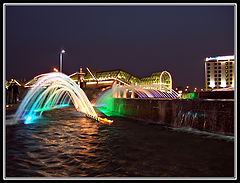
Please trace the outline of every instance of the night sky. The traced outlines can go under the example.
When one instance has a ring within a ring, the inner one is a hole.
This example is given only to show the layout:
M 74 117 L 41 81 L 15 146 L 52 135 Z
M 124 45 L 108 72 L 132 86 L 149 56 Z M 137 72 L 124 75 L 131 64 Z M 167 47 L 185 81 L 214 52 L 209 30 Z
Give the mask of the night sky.
M 12 78 L 29 80 L 40 73 L 52 72 L 53 67 L 59 67 L 59 52 L 63 47 L 66 51 L 63 57 L 63 73 L 70 74 L 78 71 L 81 65 L 85 71 L 86 66 L 93 70 L 105 71 L 104 70 L 122 69 L 141 77 L 149 76 L 154 72 L 159 72 L 165 70 L 169 71 L 172 75 L 174 87 L 190 85 L 192 87 L 204 88 L 204 58 L 211 56 L 221 56 L 234 54 L 234 8 L 232 5 L 222 6 L 107 6 L 6 6 L 6 79 L 8 80 Z

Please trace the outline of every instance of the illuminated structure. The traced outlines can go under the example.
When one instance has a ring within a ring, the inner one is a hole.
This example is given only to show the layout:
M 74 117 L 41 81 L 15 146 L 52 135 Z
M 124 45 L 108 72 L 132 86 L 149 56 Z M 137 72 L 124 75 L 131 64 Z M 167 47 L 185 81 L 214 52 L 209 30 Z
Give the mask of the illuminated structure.
M 10 82 L 6 81 L 5 84 L 5 85 L 7 89 L 10 85 L 11 84 L 15 83 L 19 86 L 21 86 L 21 84 L 15 79 L 11 79 L 11 81 Z
M 163 72 L 156 72 L 154 73 L 149 77 L 142 78 L 140 82 L 141 84 L 145 84 L 158 85 L 162 87 L 161 90 L 165 87 L 170 88 L 168 89 L 172 89 L 172 78 L 169 72 L 165 71 L 161 71 Z
M 104 87 L 116 84 L 119 85 L 130 86 L 145 85 L 160 86 L 163 88 L 161 89 L 168 87 L 171 91 L 172 87 L 172 78 L 169 72 L 166 71 L 153 73 L 150 77 L 140 78 L 128 72 L 121 69 L 108 71 L 99 72 L 93 73 L 87 68 L 89 72 L 85 75 L 84 80 L 86 83 L 86 87 L 92 87 L 96 88 L 98 84 L 98 86 Z M 78 73 L 73 73 L 75 74 L 70 75 L 71 78 L 76 82 L 77 82 L 77 77 Z
M 76 72 L 68 76 L 75 81 L 82 89 L 82 87 L 86 87 L 84 85 L 84 77 L 86 73 L 85 74 L 82 70 L 82 67 L 80 67 L 80 72 Z
M 84 82 L 86 83 L 86 87 L 91 88 L 98 88 L 111 87 L 115 84 L 119 85 L 123 85 L 127 86 L 132 85 L 138 85 L 136 84 L 140 82 L 140 79 L 136 76 L 128 72 L 121 69 L 115 70 L 106 71 L 98 72 L 92 72 L 87 68 L 88 71 L 84 77 Z M 69 76 L 76 82 L 78 73 L 73 73 L 73 74 Z
M 82 72 L 82 68 L 80 68 L 80 72 L 76 72 L 68 76 L 76 83 L 81 84 L 80 87 L 103 89 L 112 88 L 112 87 L 117 85 L 130 86 L 141 86 L 147 89 L 156 89 L 161 91 L 165 91 L 167 92 L 172 90 L 172 78 L 169 72 L 165 71 L 160 72 L 156 72 L 154 73 L 149 77 L 140 78 L 128 72 L 121 69 L 107 71 L 97 72 L 91 72 L 89 68 L 87 68 L 88 73 L 87 71 L 86 73 Z M 42 75 L 42 74 L 35 77 L 25 85 L 25 87 L 29 87 L 33 85 Z
M 210 91 L 214 89 L 225 88 L 234 87 L 234 56 L 220 56 L 216 57 L 207 57 L 205 60 L 205 89 L 206 91 Z

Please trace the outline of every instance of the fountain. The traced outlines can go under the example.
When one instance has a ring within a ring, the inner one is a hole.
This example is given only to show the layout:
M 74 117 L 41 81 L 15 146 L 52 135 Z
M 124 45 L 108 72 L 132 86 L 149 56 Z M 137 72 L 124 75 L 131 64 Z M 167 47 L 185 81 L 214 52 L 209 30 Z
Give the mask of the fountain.
M 96 99 L 95 106 L 98 109 L 103 113 L 108 116 L 124 116 L 120 113 L 124 110 L 126 113 L 128 110 L 123 108 L 123 104 L 119 101 L 120 102 L 118 110 L 118 113 L 113 113 L 115 112 L 114 105 L 114 98 L 125 98 L 125 99 L 129 98 L 134 99 L 134 98 L 138 98 L 147 99 L 145 98 L 154 99 L 167 99 L 165 100 L 172 99 L 176 99 L 181 98 L 176 91 L 165 86 L 157 85 L 151 84 L 153 85 L 148 85 L 128 86 L 119 86 L 117 85 L 113 86 L 113 88 L 106 90 Z
M 118 86 L 108 90 L 96 99 L 95 106 L 98 109 L 107 116 L 119 116 L 149 121 L 154 123 L 165 124 L 172 127 L 194 129 L 227 135 L 234 136 L 234 100 L 221 99 L 195 99 L 181 100 L 181 98 L 176 92 L 156 90 L 151 85 L 143 87 L 133 86 Z
M 15 114 L 15 120 L 25 120 L 24 124 L 29 124 L 36 118 L 40 117 L 44 111 L 54 108 L 67 106 L 71 100 L 77 111 L 82 113 L 91 118 L 98 120 L 98 117 L 96 113 L 86 95 L 82 89 L 68 76 L 62 73 L 58 72 L 53 72 L 51 73 L 43 74 L 28 92 L 24 98 Z

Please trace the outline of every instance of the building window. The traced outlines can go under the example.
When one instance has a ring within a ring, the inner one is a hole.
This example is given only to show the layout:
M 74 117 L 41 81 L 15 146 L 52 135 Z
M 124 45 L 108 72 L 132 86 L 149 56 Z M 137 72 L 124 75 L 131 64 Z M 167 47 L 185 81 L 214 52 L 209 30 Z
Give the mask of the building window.
M 230 62 L 230 65 L 232 65 L 232 62 Z
M 218 82 L 219 85 L 221 85 L 221 82 Z
M 229 71 L 232 72 L 232 70 Z
M 221 67 L 218 67 L 218 69 L 221 69 Z
M 232 84 L 232 82 L 229 83 Z
M 214 67 L 214 69 L 217 69 L 217 67 Z
M 232 66 L 230 66 L 230 69 L 232 69 Z
M 225 83 L 228 85 L 228 82 Z
M 210 75 L 207 75 L 207 77 L 210 77 Z
M 228 62 L 225 62 L 226 65 L 228 65 Z
M 220 77 L 221 77 L 221 74 L 217 75 Z
M 220 81 L 221 81 L 221 78 L 217 79 Z
M 208 70 L 210 70 L 210 67 L 208 67 Z
M 215 73 L 217 73 L 216 69 L 214 72 Z
M 221 73 L 221 70 L 217 71 L 220 73 Z
M 216 77 L 217 77 L 217 74 L 213 75 Z
M 228 69 L 228 66 L 224 67 L 227 69 Z
M 229 75 L 232 76 L 232 74 Z
M 217 65 L 217 63 L 214 63 L 214 65 Z
M 229 79 L 232 80 L 232 78 Z
M 210 81 L 210 79 L 207 79 L 207 81 Z
M 210 82 L 206 83 L 209 85 L 210 85 Z
M 221 65 L 221 63 L 218 63 L 218 65 Z
M 217 85 L 217 82 L 215 82 L 215 85 Z
M 207 71 L 207 73 L 210 73 L 210 71 Z
M 226 74 L 226 78 L 228 75 L 229 74 Z
M 226 73 L 228 73 L 228 70 L 226 70 Z

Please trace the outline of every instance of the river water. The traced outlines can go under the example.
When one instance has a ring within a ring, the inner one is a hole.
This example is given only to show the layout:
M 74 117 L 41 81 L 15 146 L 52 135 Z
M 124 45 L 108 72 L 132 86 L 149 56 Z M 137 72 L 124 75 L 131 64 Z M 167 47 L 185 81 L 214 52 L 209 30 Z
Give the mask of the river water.
M 109 117 L 115 121 L 111 124 L 104 124 L 82 116 L 71 107 L 44 112 L 41 118 L 36 120 L 31 124 L 25 125 L 22 123 L 7 125 L 5 131 L 6 149 L 5 153 L 6 177 L 80 177 L 171 177 L 234 177 L 234 139 L 230 137 L 219 136 L 212 134 L 198 133 L 182 129 L 176 129 L 156 124 L 118 117 Z

